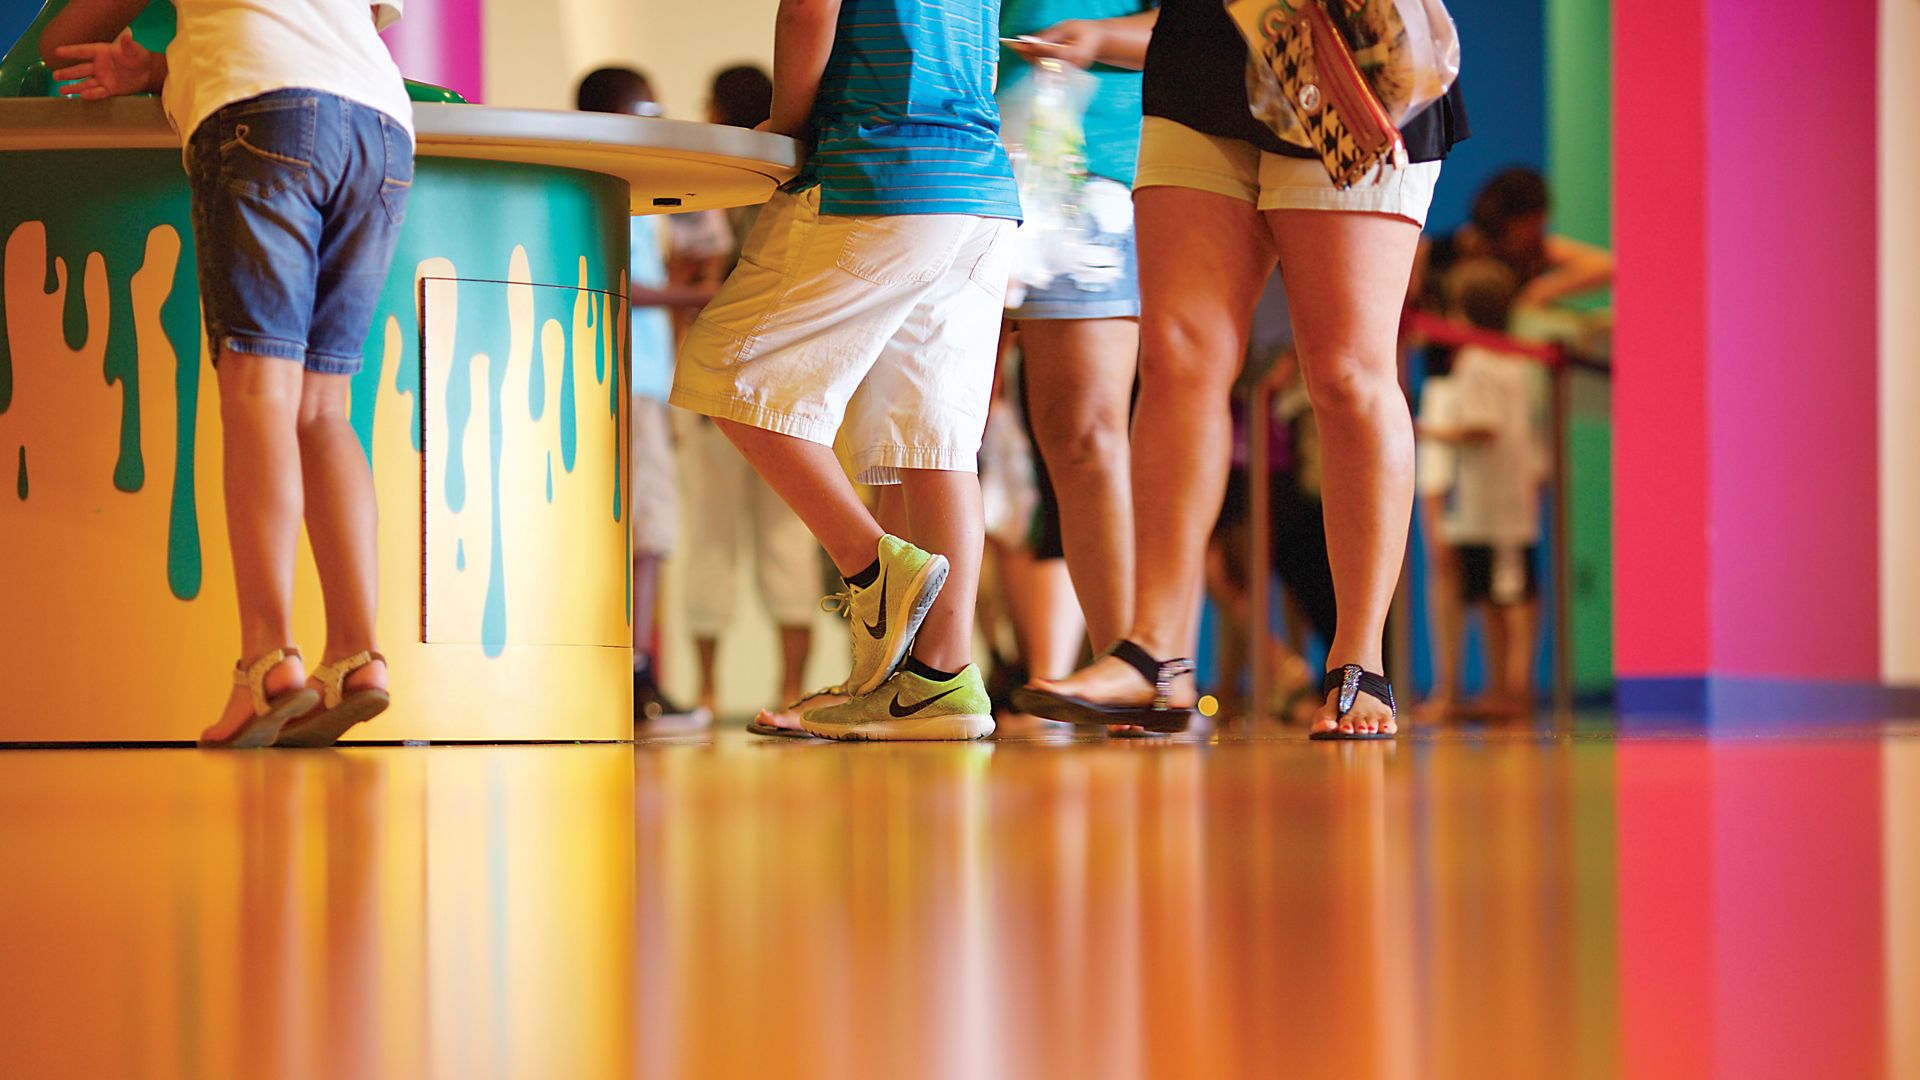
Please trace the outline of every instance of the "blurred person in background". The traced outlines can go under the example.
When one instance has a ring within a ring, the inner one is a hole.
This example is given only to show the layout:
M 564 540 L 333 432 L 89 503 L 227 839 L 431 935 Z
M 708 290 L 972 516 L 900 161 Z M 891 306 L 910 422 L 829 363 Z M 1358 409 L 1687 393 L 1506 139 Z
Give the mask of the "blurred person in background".
M 1158 10 L 1155 0 L 1002 0 L 999 33 L 1004 38 L 997 95 L 1005 112 L 1030 91 L 1034 62 L 1056 61 L 1086 70 L 1090 88 L 1083 119 L 1086 178 L 1077 195 L 1090 228 L 1082 266 L 1069 267 L 1044 288 L 1029 290 L 1009 315 L 1018 329 L 1021 360 L 1013 386 L 1039 456 L 1042 505 L 1030 554 L 1038 563 L 1027 576 L 1050 604 L 1077 596 L 1093 647 L 1101 650 L 1123 636 L 1131 620 L 1133 579 L 1132 507 L 1128 428 L 1139 353 L 1139 295 L 1131 192 L 1139 146 L 1142 66 Z M 1058 616 L 1035 612 L 1037 653 L 1029 656 L 1035 678 L 1064 678 L 1081 659 L 1078 647 L 1059 649 L 1041 626 L 1065 625 Z M 1053 580 L 1058 571 L 1043 564 L 1064 557 L 1071 582 Z
M 708 417 L 677 409 L 674 419 L 684 491 L 699 493 L 687 503 L 688 579 L 706 584 L 685 594 L 684 617 L 694 640 L 699 670 L 699 707 L 710 712 L 718 707 L 720 639 L 734 619 L 739 560 L 744 548 L 751 550 L 759 594 L 780 635 L 779 702 L 800 699 L 821 575 L 821 551 L 804 524 L 763 481 Z M 668 262 L 669 281 L 702 303 L 675 309 L 676 341 L 683 336 L 700 309 L 733 270 L 760 206 L 672 215 L 672 252 Z M 768 121 L 773 91 L 769 74 L 754 65 L 737 65 L 718 72 L 711 85 L 707 117 L 709 123 L 752 129 Z M 758 733 L 802 735 L 797 716 L 767 711 L 749 727 Z
M 1443 282 L 1454 264 L 1466 258 L 1492 258 L 1506 265 L 1520 284 L 1512 305 L 1517 309 L 1544 307 L 1585 296 L 1610 285 L 1613 276 L 1614 258 L 1608 250 L 1555 233 L 1550 228 L 1551 194 L 1545 178 L 1535 170 L 1515 167 L 1501 172 L 1486 183 L 1474 200 L 1469 222 L 1451 234 L 1425 240 L 1416 263 L 1412 294 L 1422 306 L 1442 315 L 1449 309 Z
M 1455 351 L 1433 347 L 1427 353 L 1427 372 L 1421 386 L 1416 426 L 1416 489 L 1418 518 L 1427 556 L 1428 610 L 1432 663 L 1432 684 L 1415 715 L 1423 722 L 1437 723 L 1453 719 L 1458 701 L 1457 685 L 1464 634 L 1464 612 L 1458 551 L 1447 531 L 1447 515 L 1457 472 L 1457 404 L 1450 372 Z
M 658 606 L 662 564 L 674 549 L 679 529 L 680 499 L 676 484 L 665 397 L 670 383 L 673 358 L 672 328 L 664 304 L 688 301 L 669 292 L 660 217 L 630 217 L 629 299 L 632 306 L 630 340 L 632 378 L 630 472 L 631 476 L 633 701 L 635 723 L 677 727 L 706 725 L 711 714 L 679 708 L 665 697 L 658 684 Z M 647 76 L 626 67 L 605 67 L 587 74 L 577 86 L 576 105 L 580 110 L 649 117 L 661 115 Z
M 1484 702 L 1469 707 L 1471 712 L 1495 719 L 1523 719 L 1532 712 L 1537 610 L 1541 488 L 1546 478 L 1548 454 L 1544 434 L 1549 381 L 1545 367 L 1531 358 L 1476 344 L 1461 347 L 1455 354 L 1444 423 L 1428 425 L 1427 436 L 1454 445 L 1457 455 L 1451 501 L 1442 528 L 1449 543 L 1457 546 L 1461 602 L 1469 613 L 1479 612 L 1487 632 L 1490 685 Z M 1520 289 L 1518 277 L 1503 261 L 1484 258 L 1461 261 L 1449 272 L 1445 284 L 1453 317 L 1481 330 L 1506 334 Z
M 1611 284 L 1614 262 L 1608 250 L 1551 232 L 1551 193 L 1545 178 L 1535 170 L 1517 166 L 1494 175 L 1475 196 L 1469 222 L 1450 234 L 1430 238 L 1422 243 L 1410 289 L 1413 305 L 1442 316 L 1456 313 L 1446 286 L 1452 270 L 1464 260 L 1492 259 L 1506 266 L 1519 284 L 1511 306 L 1517 311 L 1537 311 L 1593 294 Z M 1465 637 L 1465 612 L 1460 602 L 1465 587 L 1459 553 L 1447 536 L 1447 510 L 1458 447 L 1444 435 L 1454 429 L 1452 373 L 1457 351 L 1449 345 L 1427 344 L 1424 351 L 1424 373 L 1417 386 L 1422 444 L 1419 463 L 1420 523 L 1428 561 L 1428 595 L 1434 682 L 1418 713 L 1424 721 L 1451 719 L 1456 711 Z M 1510 317 L 1499 332 L 1512 333 L 1516 321 Z M 1534 332 L 1554 326 L 1535 322 Z

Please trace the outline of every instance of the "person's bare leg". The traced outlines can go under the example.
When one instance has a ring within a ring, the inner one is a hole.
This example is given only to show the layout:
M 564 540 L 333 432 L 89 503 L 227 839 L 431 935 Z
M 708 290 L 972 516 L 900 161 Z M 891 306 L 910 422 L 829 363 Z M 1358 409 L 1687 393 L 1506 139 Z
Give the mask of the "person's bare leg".
M 1494 718 L 1504 720 L 1511 718 L 1511 704 L 1507 695 L 1512 643 L 1509 632 L 1510 628 L 1502 606 L 1489 603 L 1479 604 L 1487 648 L 1486 686 L 1483 696 L 1486 703 L 1485 713 Z
M 803 520 L 843 576 L 857 574 L 874 562 L 883 530 L 859 498 L 830 447 L 718 417 L 715 423 L 775 492 Z
M 378 586 L 377 506 L 369 463 L 346 415 L 352 376 L 310 373 L 304 377 L 297 425 L 305 499 L 305 520 L 322 589 L 328 635 L 322 662 L 331 663 L 378 647 L 375 628 Z M 386 665 L 376 660 L 352 673 L 344 683 L 349 690 L 387 687 Z
M 1497 608 L 1498 619 L 1504 624 L 1507 641 L 1507 655 L 1504 676 L 1504 695 L 1507 709 L 1515 720 L 1524 720 L 1531 716 L 1534 706 L 1533 680 L 1538 606 L 1532 599 Z
M 223 448 L 223 486 L 240 624 L 240 661 L 245 662 L 292 643 L 292 603 L 294 564 L 303 506 L 299 441 L 296 432 L 303 373 L 300 363 L 222 350 L 218 367 Z M 235 686 L 217 722 L 204 733 L 211 740 L 227 738 L 250 718 L 253 710 L 248 688 Z M 266 674 L 265 687 L 270 696 L 298 690 L 307 680 L 302 662 L 291 659 Z
M 811 647 L 811 628 L 805 625 L 783 625 L 779 628 L 782 658 L 781 691 L 779 701 L 783 703 L 797 700 L 802 693 L 805 668 Z
M 1430 496 L 1419 501 L 1429 560 L 1428 590 L 1433 677 L 1432 690 L 1419 710 L 1423 719 L 1436 722 L 1448 720 L 1455 709 L 1457 697 L 1457 678 L 1464 622 L 1457 550 L 1442 538 L 1441 528 L 1444 515 L 1444 497 Z
M 1013 626 L 1016 650 L 1030 678 L 1060 678 L 1071 672 L 1079 661 L 1086 636 L 1085 623 L 1066 564 L 1062 559 L 1036 559 L 1028 549 L 998 544 L 996 561 L 1004 589 L 1009 621 Z M 1025 735 L 1047 730 L 1050 722 L 1028 714 L 1010 711 L 999 716 L 998 737 Z
M 1053 480 L 1059 502 L 1064 556 L 1095 649 L 1103 649 L 1126 634 L 1132 615 L 1133 545 L 1128 422 L 1140 340 L 1138 320 L 1116 318 L 1091 320 L 1027 320 L 1020 324 L 1027 384 L 1027 404 L 1041 454 Z
M 906 539 L 909 528 L 904 490 L 898 483 L 876 487 L 876 505 L 873 512 L 876 522 L 886 534 Z
M 984 546 L 984 522 L 979 481 L 973 473 L 920 469 L 901 469 L 900 474 L 909 530 L 905 538 L 925 551 L 945 556 L 950 566 L 946 582 L 921 624 L 911 655 L 935 669 L 957 672 L 972 663 L 974 611 Z
M 1319 430 L 1323 454 L 1322 489 L 1329 558 L 1340 613 L 1326 663 L 1331 670 L 1350 663 L 1380 673 L 1386 617 L 1400 574 L 1413 499 L 1413 432 L 1410 411 L 1398 380 L 1397 331 L 1420 230 L 1412 221 L 1381 214 L 1278 209 L 1267 213 L 1288 294 L 1297 348 Z M 1314 731 L 1393 732 L 1396 726 L 1389 706 L 1363 693 L 1345 719 L 1337 716 L 1337 693 L 1330 693 L 1313 720 Z
M 1230 459 L 1230 394 L 1245 351 L 1253 310 L 1275 259 L 1266 226 L 1251 203 L 1185 188 L 1149 187 L 1135 193 L 1142 294 L 1141 390 L 1133 422 L 1130 459 L 1135 535 L 1135 609 L 1128 638 L 1159 659 L 1191 655 L 1205 549 L 1222 504 Z M 1109 656 L 1051 686 L 1085 699 L 1113 704 L 1146 704 L 1154 691 L 1129 664 Z M 1198 694 L 1187 679 L 1174 693 L 1178 704 L 1192 705 Z
M 699 676 L 699 706 L 712 715 L 717 712 L 717 660 L 718 638 L 702 636 L 694 639 Z
M 636 671 L 641 663 L 658 672 L 652 658 L 662 559 L 655 555 L 635 551 L 632 557 L 631 614 L 632 648 L 636 658 Z
M 999 561 L 1005 581 L 1010 620 L 1013 624 L 1018 652 L 1032 677 L 1060 678 L 1071 672 L 1078 662 L 1085 637 L 1085 625 L 1068 570 L 1062 559 L 1036 559 L 1029 551 L 1002 547 Z

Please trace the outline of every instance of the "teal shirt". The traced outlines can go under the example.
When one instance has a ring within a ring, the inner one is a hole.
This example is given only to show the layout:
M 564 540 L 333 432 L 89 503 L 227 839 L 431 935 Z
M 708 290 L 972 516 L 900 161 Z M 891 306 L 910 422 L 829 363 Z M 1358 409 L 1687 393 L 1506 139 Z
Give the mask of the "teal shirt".
M 663 307 L 631 307 L 630 351 L 633 391 L 643 396 L 665 400 L 671 385 L 675 359 L 673 333 L 669 313 Z M 657 216 L 630 217 L 630 282 L 637 286 L 660 288 L 667 284 L 667 272 L 661 248 L 660 231 L 665 219 Z
M 1089 72 L 1096 82 L 1083 120 L 1088 174 L 1131 186 L 1136 171 L 1142 111 L 1140 72 L 1096 64 Z M 1159 6 L 1154 0 L 1003 0 L 999 36 L 1014 37 L 1032 34 L 1068 20 L 1112 18 L 1136 14 Z M 1031 66 L 1015 52 L 1002 49 L 1000 90 L 1004 93 L 1030 78 Z
M 850 215 L 964 214 L 1019 219 L 1020 207 L 1011 166 L 999 136 L 999 113 L 992 95 L 999 0 L 843 0 L 836 38 L 815 102 L 813 121 L 816 143 L 792 190 L 819 186 L 822 213 Z

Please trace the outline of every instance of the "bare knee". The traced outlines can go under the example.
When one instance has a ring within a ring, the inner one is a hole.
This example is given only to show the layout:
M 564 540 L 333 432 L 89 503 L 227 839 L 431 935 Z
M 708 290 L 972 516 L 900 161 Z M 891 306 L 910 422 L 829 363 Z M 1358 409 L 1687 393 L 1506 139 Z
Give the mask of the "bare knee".
M 296 417 L 296 432 L 303 442 L 319 438 L 334 436 L 351 429 L 345 408 L 330 406 L 313 406 L 303 400 Z
M 1124 411 L 1070 407 L 1036 416 L 1036 432 L 1045 461 L 1050 469 L 1061 472 L 1097 471 L 1126 458 L 1129 444 Z
M 349 376 L 337 375 L 332 376 L 309 373 L 303 382 L 296 420 L 296 426 L 302 440 L 318 436 L 335 434 L 348 427 Z
M 1401 393 L 1392 357 L 1377 359 L 1350 352 L 1329 352 L 1313 358 L 1305 366 L 1305 379 L 1316 417 L 1322 424 L 1372 420 L 1383 408 L 1400 403 Z
M 1221 395 L 1228 394 L 1238 373 L 1245 346 L 1243 332 L 1232 324 L 1218 324 L 1205 319 L 1175 316 L 1155 319 L 1143 327 L 1140 373 L 1143 393 Z

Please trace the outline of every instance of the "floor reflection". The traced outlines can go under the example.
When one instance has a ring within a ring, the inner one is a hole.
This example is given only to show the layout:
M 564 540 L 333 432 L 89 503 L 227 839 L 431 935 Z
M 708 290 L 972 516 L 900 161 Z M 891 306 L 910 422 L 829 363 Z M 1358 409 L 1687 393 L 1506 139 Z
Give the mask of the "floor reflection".
M 1438 737 L 1336 748 L 1291 739 L 836 748 L 725 733 L 639 747 L 405 748 L 221 756 L 183 751 L 0 752 L 0 1076 L 432 1076 L 1129 1077 L 1920 1076 L 1920 740 L 1908 735 L 1789 740 Z

